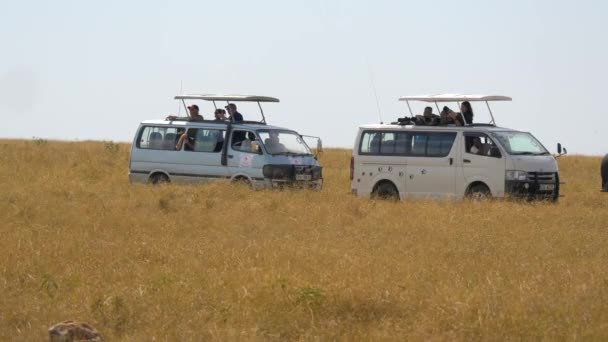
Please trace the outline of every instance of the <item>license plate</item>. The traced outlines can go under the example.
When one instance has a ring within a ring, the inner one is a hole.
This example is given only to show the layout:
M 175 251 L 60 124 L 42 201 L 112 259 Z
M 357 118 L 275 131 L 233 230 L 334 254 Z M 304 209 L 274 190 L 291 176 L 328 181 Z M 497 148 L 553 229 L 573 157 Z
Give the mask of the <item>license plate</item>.
M 553 184 L 540 184 L 540 191 L 553 191 L 555 189 L 555 185 Z
M 295 179 L 298 181 L 309 181 L 313 178 L 312 177 L 311 175 L 301 174 L 296 174 Z

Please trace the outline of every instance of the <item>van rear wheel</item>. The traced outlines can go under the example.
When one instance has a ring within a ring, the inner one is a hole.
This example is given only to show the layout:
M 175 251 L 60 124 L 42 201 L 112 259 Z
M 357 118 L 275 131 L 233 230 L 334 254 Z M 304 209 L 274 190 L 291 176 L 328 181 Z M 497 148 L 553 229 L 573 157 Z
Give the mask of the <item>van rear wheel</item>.
M 399 195 L 398 191 L 394 185 L 390 182 L 385 181 L 377 184 L 374 189 L 372 193 L 372 198 L 382 199 L 395 200 L 399 200 Z
M 249 179 L 245 177 L 237 177 L 231 181 L 233 182 L 231 183 L 236 184 L 246 186 L 250 188 L 253 188 L 253 186 Z
M 169 179 L 168 176 L 162 173 L 154 173 L 150 178 L 150 183 L 154 185 L 164 184 L 169 183 Z
M 467 193 L 467 198 L 477 201 L 482 201 L 491 199 L 491 193 L 489 188 L 484 184 L 479 183 L 472 185 Z

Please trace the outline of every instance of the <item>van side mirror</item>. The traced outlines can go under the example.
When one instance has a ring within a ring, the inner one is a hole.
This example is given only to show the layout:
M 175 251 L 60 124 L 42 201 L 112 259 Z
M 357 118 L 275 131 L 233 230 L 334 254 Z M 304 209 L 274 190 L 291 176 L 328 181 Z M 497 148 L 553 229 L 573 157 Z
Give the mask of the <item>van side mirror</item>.
M 319 137 L 317 140 L 317 153 L 319 153 L 323 152 L 323 148 L 321 139 Z
M 565 155 L 567 154 L 567 149 L 564 147 L 562 147 L 561 143 L 558 143 L 557 148 L 558 156 Z

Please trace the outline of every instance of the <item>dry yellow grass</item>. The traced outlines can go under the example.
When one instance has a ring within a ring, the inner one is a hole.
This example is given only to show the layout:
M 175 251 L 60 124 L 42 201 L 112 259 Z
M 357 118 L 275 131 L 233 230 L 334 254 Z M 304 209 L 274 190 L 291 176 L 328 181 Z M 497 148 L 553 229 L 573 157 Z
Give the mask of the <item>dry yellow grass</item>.
M 599 193 L 599 158 L 567 157 L 560 159 L 565 196 L 557 205 L 502 202 L 478 203 L 427 202 L 395 203 L 355 199 L 349 193 L 348 169 L 350 150 L 329 150 L 321 157 L 326 181 L 323 191 L 252 192 L 245 188 L 224 183 L 192 186 L 163 186 L 129 185 L 127 180 L 129 145 L 95 142 L 0 141 L 0 340 L 44 341 L 47 328 L 58 321 L 74 319 L 91 323 L 109 340 L 141 341 L 164 340 L 547 340 L 608 340 L 608 194 Z

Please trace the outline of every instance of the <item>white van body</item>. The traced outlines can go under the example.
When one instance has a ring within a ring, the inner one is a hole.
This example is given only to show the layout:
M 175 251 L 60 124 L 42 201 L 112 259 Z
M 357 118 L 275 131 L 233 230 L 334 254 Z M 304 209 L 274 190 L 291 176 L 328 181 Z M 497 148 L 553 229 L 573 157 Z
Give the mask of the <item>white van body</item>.
M 152 120 L 144 121 L 139 125 L 132 144 L 129 166 L 129 181 L 137 183 L 178 182 L 202 182 L 223 179 L 248 183 L 255 189 L 272 188 L 292 184 L 318 189 L 323 186 L 322 168 L 301 135 L 290 129 L 268 125 L 264 121 L 260 122 L 247 121 L 243 122 L 207 120 L 201 121 L 191 121 L 169 119 L 163 120 Z M 191 98 L 213 101 L 229 99 L 241 99 L 236 95 L 227 96 L 209 95 L 187 95 Z M 178 141 L 183 134 L 187 142 L 178 149 Z M 264 97 L 256 97 L 255 102 L 264 100 Z M 187 96 L 175 96 L 181 100 Z
M 351 192 L 359 196 L 397 197 L 401 199 L 418 198 L 460 198 L 479 195 L 497 197 L 511 196 L 557 200 L 559 196 L 559 175 L 556 159 L 529 133 L 489 125 L 435 126 L 397 124 L 360 125 L 355 142 L 351 162 Z

